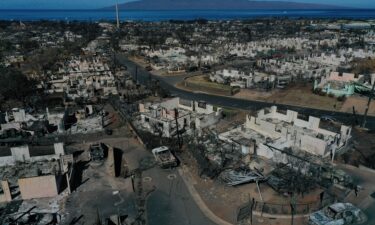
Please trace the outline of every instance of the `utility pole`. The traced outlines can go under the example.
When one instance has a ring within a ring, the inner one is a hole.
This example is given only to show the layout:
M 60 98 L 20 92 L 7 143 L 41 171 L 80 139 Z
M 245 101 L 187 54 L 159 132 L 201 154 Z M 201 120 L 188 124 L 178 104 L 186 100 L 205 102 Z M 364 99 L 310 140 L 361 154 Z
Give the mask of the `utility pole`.
M 290 203 L 291 211 L 291 225 L 294 225 L 294 218 L 296 203 L 296 197 L 294 192 L 293 191 Z
M 263 199 L 260 189 L 259 184 L 257 179 L 256 183 L 258 192 L 260 196 L 260 200 L 262 201 L 263 204 Z
M 116 17 L 116 29 L 114 33 L 112 35 L 112 39 L 111 39 L 113 51 L 113 56 L 114 74 L 115 74 L 117 66 L 117 64 L 116 51 L 118 50 L 119 42 L 120 24 L 119 13 L 118 2 L 116 1 L 115 9 Z
M 136 66 L 135 69 L 135 79 L 137 85 L 138 83 L 138 66 Z
M 101 123 L 103 129 L 104 127 L 104 119 L 105 113 L 103 112 L 99 113 L 101 114 Z
M 178 121 L 179 113 L 177 108 L 175 108 L 175 116 L 176 126 L 177 132 L 178 142 L 178 146 L 180 150 L 182 146 L 180 137 L 179 126 Z
M 255 204 L 255 200 L 256 199 L 252 198 L 251 209 L 251 214 L 250 221 L 251 225 L 253 224 L 253 212 Z
M 375 88 L 375 81 L 374 79 L 374 83 L 373 83 L 371 91 L 369 95 L 368 101 L 364 115 L 362 126 L 362 128 L 365 128 L 366 125 L 366 121 L 368 112 L 373 96 L 373 95 Z
M 113 59 L 113 64 L 112 62 L 113 67 L 113 71 L 114 75 L 116 73 L 117 65 L 117 57 L 116 52 L 118 51 L 119 47 L 119 31 L 117 28 L 116 31 L 113 33 L 112 34 L 111 40 Z
M 97 216 L 96 220 L 95 225 L 102 225 L 101 220 L 100 213 L 99 212 L 99 208 L 97 208 L 96 218 Z
M 354 105 L 352 108 L 353 114 L 354 119 L 353 126 L 357 126 L 359 123 L 359 121 L 358 121 L 355 109 Z
M 116 22 L 117 22 L 116 26 L 119 31 L 120 28 L 119 13 L 118 4 L 118 3 L 116 0 Z

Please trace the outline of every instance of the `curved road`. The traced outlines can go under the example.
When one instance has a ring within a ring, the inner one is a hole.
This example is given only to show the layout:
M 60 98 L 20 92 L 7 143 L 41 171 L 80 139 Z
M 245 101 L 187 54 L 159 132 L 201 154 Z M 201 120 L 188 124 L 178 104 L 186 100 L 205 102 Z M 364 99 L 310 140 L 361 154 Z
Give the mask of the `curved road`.
M 176 170 L 163 170 L 159 168 L 154 168 L 144 172 L 144 177 L 151 177 L 152 181 L 151 181 L 156 187 L 156 191 L 151 194 L 147 201 L 147 216 L 149 225 L 215 225 L 215 223 L 208 218 L 201 210 L 189 192 L 187 187 L 179 174 Z
M 186 91 L 175 87 L 175 84 L 183 80 L 187 76 L 173 76 L 163 77 L 154 75 L 139 66 L 138 67 L 138 74 L 137 79 L 139 83 L 147 85 L 150 81 L 150 77 L 159 80 L 161 87 L 166 89 L 176 96 L 186 99 L 198 101 L 204 101 L 211 104 L 227 107 L 238 108 L 246 110 L 258 110 L 265 107 L 269 107 L 275 105 L 282 110 L 290 109 L 306 115 L 309 115 L 317 117 L 328 116 L 332 117 L 345 124 L 350 125 L 354 120 L 353 114 L 347 113 L 330 111 L 289 105 L 256 101 L 252 100 L 239 99 L 223 96 L 212 95 L 204 93 L 192 92 Z M 134 75 L 135 73 L 136 64 L 122 55 L 118 55 L 117 60 L 123 65 L 127 67 L 129 72 Z M 375 117 L 368 117 L 367 120 L 366 127 L 371 130 L 375 129 Z M 361 124 L 363 116 L 358 116 L 358 120 Z

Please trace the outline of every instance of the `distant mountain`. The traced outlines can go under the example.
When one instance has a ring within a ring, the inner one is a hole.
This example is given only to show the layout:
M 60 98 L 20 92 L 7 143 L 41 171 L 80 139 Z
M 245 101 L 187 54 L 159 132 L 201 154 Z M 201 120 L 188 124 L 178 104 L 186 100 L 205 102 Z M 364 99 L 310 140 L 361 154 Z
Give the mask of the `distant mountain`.
M 119 5 L 119 8 L 123 10 L 279 10 L 283 10 L 320 9 L 340 9 L 345 8 L 339 6 L 319 4 L 305 3 L 290 2 L 276 1 L 264 1 L 242 0 L 140 0 L 138 1 L 125 3 Z M 104 9 L 112 9 L 115 7 L 113 6 Z

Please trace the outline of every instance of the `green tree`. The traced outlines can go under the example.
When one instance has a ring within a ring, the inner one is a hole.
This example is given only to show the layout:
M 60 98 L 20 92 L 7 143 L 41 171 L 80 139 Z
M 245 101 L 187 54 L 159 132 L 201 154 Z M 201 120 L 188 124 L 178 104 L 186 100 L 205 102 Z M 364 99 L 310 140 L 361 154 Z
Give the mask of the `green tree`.
M 19 71 L 12 69 L 8 68 L 0 67 L 0 96 L 2 96 L 0 99 L 5 100 L 13 99 L 23 101 L 28 94 L 30 94 L 33 89 L 35 83 L 31 80 L 27 79 L 27 77 Z

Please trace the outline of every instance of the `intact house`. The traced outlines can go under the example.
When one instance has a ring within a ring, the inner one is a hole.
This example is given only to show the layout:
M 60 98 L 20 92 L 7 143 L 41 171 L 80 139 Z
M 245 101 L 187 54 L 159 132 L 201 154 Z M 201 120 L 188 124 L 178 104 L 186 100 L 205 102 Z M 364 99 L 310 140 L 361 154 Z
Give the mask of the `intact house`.
M 140 120 L 140 126 L 153 134 L 169 138 L 177 135 L 177 130 L 181 133 L 190 133 L 193 128 L 199 131 L 204 128 L 208 127 L 217 123 L 222 116 L 222 108 L 216 108 L 212 105 L 206 103 L 186 100 L 177 97 L 158 103 L 143 103 L 139 104 Z

